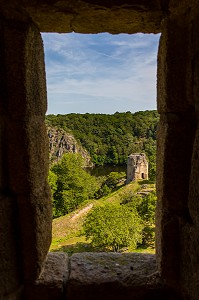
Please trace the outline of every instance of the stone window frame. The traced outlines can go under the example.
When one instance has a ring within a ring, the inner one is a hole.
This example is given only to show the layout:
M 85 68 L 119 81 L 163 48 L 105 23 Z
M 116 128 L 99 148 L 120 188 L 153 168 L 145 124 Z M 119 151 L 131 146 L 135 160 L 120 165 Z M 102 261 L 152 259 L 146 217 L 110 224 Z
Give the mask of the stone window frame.
M 157 96 L 160 119 L 158 134 L 157 173 L 157 191 L 158 195 L 156 237 L 158 271 L 163 282 L 168 286 L 189 295 L 197 295 L 197 278 L 194 277 L 197 271 L 198 194 L 196 187 L 198 178 L 197 171 L 199 167 L 197 148 L 198 144 L 198 133 L 196 129 L 198 110 L 198 44 L 198 10 L 197 1 L 161 1 L 157 0 L 145 1 L 132 0 L 103 3 L 99 0 L 71 1 L 51 1 L 29 3 L 25 0 L 20 6 L 13 0 L 0 4 L 2 18 L 0 27 L 1 41 L 0 50 L 1 68 L 0 72 L 1 80 L 1 138 L 7 142 L 2 144 L 1 154 L 3 175 L 1 179 L 3 208 L 8 218 L 3 218 L 6 232 L 3 236 L 5 247 L 2 251 L 6 259 L 2 265 L 6 272 L 6 282 L 5 293 L 16 288 L 22 281 L 27 286 L 33 284 L 40 275 L 44 265 L 51 240 L 51 211 L 49 187 L 46 180 L 48 171 L 48 145 L 44 122 L 46 107 L 46 89 L 43 47 L 39 32 L 72 32 L 93 33 L 107 31 L 114 34 L 120 32 L 135 33 L 139 31 L 147 33 L 162 32 L 158 55 L 158 76 Z M 178 176 L 174 173 L 177 168 Z M 12 217 L 13 223 L 8 222 Z

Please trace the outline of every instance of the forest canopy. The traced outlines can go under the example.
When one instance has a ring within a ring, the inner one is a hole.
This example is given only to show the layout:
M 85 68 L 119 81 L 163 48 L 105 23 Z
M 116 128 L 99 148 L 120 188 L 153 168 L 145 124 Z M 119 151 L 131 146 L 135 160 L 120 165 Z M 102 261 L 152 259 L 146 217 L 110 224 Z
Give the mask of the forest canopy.
M 149 177 L 154 180 L 155 176 L 156 137 L 157 126 L 159 119 L 158 111 L 141 111 L 134 113 L 129 112 L 121 113 L 117 112 L 113 115 L 103 114 L 79 114 L 73 113 L 65 115 L 50 115 L 46 116 L 46 122 L 48 126 L 50 126 L 65 130 L 67 132 L 72 132 L 74 136 L 89 153 L 91 156 L 92 162 L 97 166 L 102 166 L 107 164 L 116 165 L 121 165 L 126 164 L 127 158 L 131 153 L 142 152 L 146 153 L 149 161 Z

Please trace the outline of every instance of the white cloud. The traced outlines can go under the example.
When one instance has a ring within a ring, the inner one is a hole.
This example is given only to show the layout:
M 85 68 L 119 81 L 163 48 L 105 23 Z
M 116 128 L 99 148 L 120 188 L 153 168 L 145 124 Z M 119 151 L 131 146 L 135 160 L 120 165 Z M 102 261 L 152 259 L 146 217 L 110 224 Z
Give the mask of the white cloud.
M 45 49 L 48 93 L 49 105 L 48 113 L 93 112 L 113 113 L 116 111 L 132 111 L 148 109 L 155 109 L 156 105 L 156 61 L 158 40 L 159 36 L 138 34 L 139 35 L 118 35 L 114 36 L 107 34 L 89 35 L 69 34 L 65 35 L 53 34 L 43 34 Z

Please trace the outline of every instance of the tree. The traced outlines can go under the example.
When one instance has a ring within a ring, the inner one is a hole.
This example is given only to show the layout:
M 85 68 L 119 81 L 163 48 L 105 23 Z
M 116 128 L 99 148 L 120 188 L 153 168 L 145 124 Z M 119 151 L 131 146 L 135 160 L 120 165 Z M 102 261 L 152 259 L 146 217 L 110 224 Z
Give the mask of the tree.
M 109 175 L 101 177 L 101 178 L 100 182 L 98 178 L 98 180 L 100 187 L 98 191 L 95 194 L 96 199 L 100 198 L 101 197 L 106 196 L 112 192 L 112 191 L 116 189 L 118 185 L 122 180 L 125 181 L 126 174 L 124 173 L 126 172 L 111 172 Z
M 99 188 L 98 183 L 94 176 L 92 176 L 85 171 L 83 167 L 84 165 L 84 160 L 79 154 L 69 153 L 65 154 L 60 162 L 52 167 L 51 171 L 57 176 L 57 188 L 54 194 L 54 208 L 56 217 L 63 215 L 77 209 L 80 204 L 85 200 L 92 198 L 97 189 Z
M 144 143 L 144 152 L 147 154 L 149 162 L 149 179 L 154 182 L 155 182 L 156 174 L 156 141 L 149 137 Z
M 157 197 L 155 192 L 152 192 L 142 198 L 142 201 L 137 208 L 138 213 L 142 220 L 144 225 L 143 232 L 142 246 L 147 247 L 155 247 L 155 211 L 156 207 Z
M 121 180 L 125 178 L 126 176 L 125 172 L 111 172 L 107 177 L 106 182 L 105 180 L 105 184 L 109 187 L 113 189 L 116 188 L 117 185 L 120 181 Z
M 156 194 L 154 191 L 146 195 L 133 194 L 131 191 L 126 193 L 121 196 L 121 204 L 130 208 L 128 209 L 136 210 L 139 216 L 142 221 L 143 226 L 144 225 L 142 233 L 142 242 L 140 245 L 143 247 L 154 247 L 155 245 L 155 213 L 156 203 L 157 199 Z
M 115 252 L 119 251 L 123 247 L 131 246 L 132 248 L 136 248 L 137 243 L 142 241 L 142 230 L 143 226 L 139 217 L 136 211 L 129 210 L 128 206 L 116 204 L 109 203 L 102 206 L 98 206 L 94 207 L 92 211 L 88 214 L 83 225 L 83 234 L 85 234 L 87 240 L 91 238 L 91 244 L 95 247 L 99 247 L 104 249 L 108 248 Z
M 51 189 L 52 197 L 57 188 L 57 176 L 54 172 L 53 173 L 50 169 L 48 175 L 48 181 Z
M 54 199 L 54 193 L 56 192 L 57 188 L 57 175 L 53 172 L 50 170 L 49 169 L 48 178 L 48 182 L 51 189 L 51 193 L 53 205 L 53 216 L 55 216 L 56 215 Z

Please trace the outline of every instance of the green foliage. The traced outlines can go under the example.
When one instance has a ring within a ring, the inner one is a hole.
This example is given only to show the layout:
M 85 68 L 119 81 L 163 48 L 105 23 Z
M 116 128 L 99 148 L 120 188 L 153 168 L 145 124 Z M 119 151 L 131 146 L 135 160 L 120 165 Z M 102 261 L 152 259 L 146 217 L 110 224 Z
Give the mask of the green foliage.
M 154 182 L 156 177 L 156 140 L 153 140 L 150 136 L 144 143 L 144 150 L 147 155 L 149 162 L 149 179 Z
M 93 197 L 97 189 L 100 189 L 96 179 L 92 176 L 87 173 L 83 168 L 84 162 L 82 157 L 78 154 L 68 153 L 63 156 L 62 160 L 51 168 L 51 175 L 56 176 L 54 179 L 56 178 L 56 189 L 53 193 L 54 197 L 53 203 L 54 207 L 54 218 L 65 214 L 77 209 L 80 204 L 84 201 Z
M 130 193 L 123 194 L 121 198 L 121 204 L 126 204 L 129 208 L 130 209 L 136 210 L 138 214 L 141 219 L 144 226 L 142 234 L 142 244 L 141 242 L 142 247 L 154 247 L 155 239 L 155 211 L 157 198 L 155 192 L 152 192 L 145 195 L 135 194 L 137 195 Z
M 155 246 L 155 211 L 156 207 L 157 197 L 155 192 L 152 192 L 147 195 L 143 197 L 141 204 L 139 205 L 137 209 L 139 214 L 143 221 L 144 225 L 143 233 L 142 246 L 146 247 L 150 247 L 154 248 Z
M 157 199 L 155 191 L 150 193 L 149 192 L 146 196 L 142 197 L 142 201 L 138 206 L 138 212 L 142 219 L 149 224 L 154 224 L 155 220 L 155 211 Z
M 53 172 L 50 170 L 49 169 L 48 180 L 51 190 L 52 195 L 53 195 L 57 188 L 57 175 Z
M 143 226 L 142 227 L 141 221 L 138 215 L 134 210 L 130 209 L 126 206 L 117 204 L 112 204 L 108 203 L 103 206 L 96 206 L 87 216 L 85 221 L 83 225 L 83 232 L 87 239 L 91 239 L 92 246 L 99 247 L 104 249 L 108 248 L 115 252 L 119 251 L 123 247 L 131 246 L 132 248 L 136 248 L 137 243 L 141 242 L 142 236 L 141 234 Z
M 107 164 L 119 165 L 126 164 L 128 155 L 134 152 L 145 152 L 149 160 L 149 178 L 155 180 L 155 165 L 156 143 L 156 131 L 159 118 L 157 111 L 143 111 L 132 114 L 131 112 L 121 113 L 116 112 L 114 115 L 98 114 L 84 114 L 52 115 L 47 115 L 46 120 L 47 124 L 61 128 L 67 131 L 72 131 L 76 139 L 79 140 L 83 147 L 85 147 L 90 154 L 94 164 L 100 166 Z
M 56 192 L 57 186 L 57 175 L 53 172 L 50 170 L 49 169 L 48 180 L 51 190 L 51 193 L 53 205 L 53 216 L 56 215 L 55 206 L 54 193 Z
M 130 207 L 134 207 L 132 208 L 137 210 L 138 206 L 141 204 L 143 199 L 141 195 L 137 194 L 136 194 L 132 191 L 127 191 L 123 192 L 120 196 L 120 200 L 122 205 L 124 204 L 128 204 L 129 206 Z
M 125 172 L 111 172 L 107 177 L 106 182 L 105 182 L 107 186 L 113 189 L 115 188 L 120 181 L 121 180 L 126 177 L 126 176 Z
M 112 189 L 105 184 L 103 184 L 97 192 L 95 196 L 96 196 L 97 199 L 102 197 L 104 196 L 108 196 L 112 191 Z
M 101 182 L 99 190 L 96 192 L 95 196 L 97 199 L 101 197 L 109 195 L 112 192 L 116 189 L 119 183 L 123 180 L 125 180 L 126 176 L 125 172 L 112 172 L 107 176 L 103 176 L 103 178 Z

